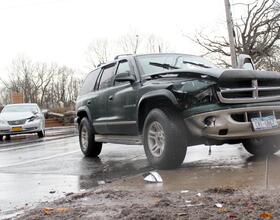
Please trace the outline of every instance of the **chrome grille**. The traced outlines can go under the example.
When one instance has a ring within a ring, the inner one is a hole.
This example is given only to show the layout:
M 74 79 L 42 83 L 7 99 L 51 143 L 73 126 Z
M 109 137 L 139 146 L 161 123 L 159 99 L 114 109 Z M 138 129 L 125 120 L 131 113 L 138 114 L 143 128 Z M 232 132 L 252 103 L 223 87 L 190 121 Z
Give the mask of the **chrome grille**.
M 280 100 L 280 86 L 259 86 L 259 80 L 255 79 L 251 81 L 251 87 L 230 88 L 220 87 L 218 92 L 217 93 L 219 100 L 223 103 L 252 103 L 256 102 L 275 101 Z
M 20 125 L 25 124 L 26 120 L 27 119 L 22 119 L 22 120 L 8 121 L 8 124 L 11 125 Z

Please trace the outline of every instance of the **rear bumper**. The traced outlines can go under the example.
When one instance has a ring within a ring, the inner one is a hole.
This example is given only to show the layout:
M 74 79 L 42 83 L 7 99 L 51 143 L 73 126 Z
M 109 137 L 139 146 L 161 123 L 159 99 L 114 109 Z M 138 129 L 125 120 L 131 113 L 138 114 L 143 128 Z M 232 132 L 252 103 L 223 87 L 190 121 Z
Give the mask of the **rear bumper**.
M 255 107 L 229 108 L 222 110 L 207 112 L 191 116 L 185 119 L 185 123 L 188 129 L 192 134 L 194 136 L 208 138 L 206 139 L 222 140 L 220 141 L 226 140 L 245 139 L 249 138 L 269 136 L 276 135 L 280 134 L 280 118 L 277 116 L 280 112 L 280 106 L 259 106 Z M 238 121 L 232 117 L 234 116 L 232 115 L 241 114 L 239 115 L 246 114 L 246 111 L 249 115 L 256 112 L 266 113 L 271 112 L 271 114 L 276 113 L 277 117 L 278 128 L 260 131 L 254 131 L 251 123 L 249 119 L 245 117 L 244 121 Z M 206 117 L 215 117 L 215 122 L 210 125 L 206 125 L 205 121 Z

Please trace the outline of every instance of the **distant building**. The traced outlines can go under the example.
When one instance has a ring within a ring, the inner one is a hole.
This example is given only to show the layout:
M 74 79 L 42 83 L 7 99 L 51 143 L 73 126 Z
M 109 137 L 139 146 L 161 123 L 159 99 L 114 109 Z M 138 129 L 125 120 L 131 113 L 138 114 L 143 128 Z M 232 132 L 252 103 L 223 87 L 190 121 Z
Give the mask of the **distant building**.
M 11 94 L 11 104 L 24 103 L 24 94 L 19 92 L 12 91 Z

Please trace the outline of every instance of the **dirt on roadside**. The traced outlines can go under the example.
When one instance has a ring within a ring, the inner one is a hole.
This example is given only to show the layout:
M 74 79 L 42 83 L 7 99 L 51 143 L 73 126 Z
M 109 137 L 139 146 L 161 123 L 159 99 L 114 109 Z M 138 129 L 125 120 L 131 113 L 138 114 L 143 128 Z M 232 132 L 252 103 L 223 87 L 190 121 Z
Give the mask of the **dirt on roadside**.
M 32 210 L 26 210 L 25 214 L 17 217 L 17 219 L 99 219 L 169 219 L 216 219 L 280 219 L 280 193 L 278 190 L 260 191 L 240 190 L 226 187 L 218 188 L 213 188 L 202 191 L 195 191 L 169 192 L 161 191 L 157 192 L 137 191 L 126 191 L 114 190 L 103 187 L 94 191 L 90 191 L 82 193 L 69 195 L 64 198 L 51 203 L 45 203 Z

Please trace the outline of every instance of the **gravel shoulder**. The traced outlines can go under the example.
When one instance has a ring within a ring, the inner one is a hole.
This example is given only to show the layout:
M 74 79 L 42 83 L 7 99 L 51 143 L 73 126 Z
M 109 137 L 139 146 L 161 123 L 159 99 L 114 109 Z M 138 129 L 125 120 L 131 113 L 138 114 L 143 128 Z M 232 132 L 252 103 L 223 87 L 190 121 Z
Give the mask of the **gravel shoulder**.
M 69 195 L 64 198 L 51 203 L 45 203 L 34 209 L 27 211 L 15 219 L 112 219 L 206 219 L 280 219 L 280 195 L 279 190 L 260 190 L 256 191 L 246 189 L 240 190 L 232 188 L 212 188 L 202 191 L 168 192 L 164 191 L 150 192 L 140 190 L 136 191 L 111 190 L 110 184 L 94 190 L 76 194 Z

